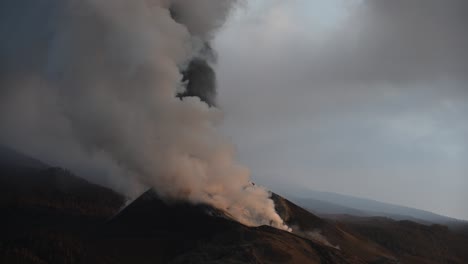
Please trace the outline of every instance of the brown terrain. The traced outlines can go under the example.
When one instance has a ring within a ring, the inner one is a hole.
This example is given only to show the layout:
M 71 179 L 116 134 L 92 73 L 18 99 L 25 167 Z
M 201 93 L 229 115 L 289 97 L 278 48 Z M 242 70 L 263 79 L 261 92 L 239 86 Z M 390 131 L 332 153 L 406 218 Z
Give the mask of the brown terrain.
M 439 225 L 424 225 L 408 221 L 396 221 L 385 218 L 356 217 L 343 215 L 334 219 L 323 219 L 277 195 L 272 196 L 279 213 L 294 231 L 289 233 L 268 226 L 248 227 L 237 222 L 221 211 L 206 205 L 195 205 L 180 201 L 163 202 L 153 190 L 148 191 L 124 208 L 126 201 L 125 197 L 109 189 L 89 183 L 62 169 L 48 167 L 39 163 L 34 166 L 23 166 L 0 163 L 0 209 L 2 213 L 0 223 L 0 263 L 305 263 L 455 263 L 468 263 L 468 227 L 460 226 L 455 230 Z
M 446 226 L 437 224 L 428 225 L 424 225 L 405 220 L 397 221 L 388 218 L 374 217 L 361 218 L 350 216 L 343 216 L 337 221 L 339 225 L 354 231 L 364 237 L 375 242 L 391 251 L 402 263 L 426 264 L 461 263 L 468 263 L 468 233 L 466 233 L 466 227 L 458 229 L 450 229 Z

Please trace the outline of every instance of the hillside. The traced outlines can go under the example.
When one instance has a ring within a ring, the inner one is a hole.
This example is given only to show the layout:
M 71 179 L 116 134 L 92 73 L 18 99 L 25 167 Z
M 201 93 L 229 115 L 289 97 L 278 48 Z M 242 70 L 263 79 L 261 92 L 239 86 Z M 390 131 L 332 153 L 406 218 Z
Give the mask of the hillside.
M 67 171 L 59 168 L 36 168 L 12 166 L 0 166 L 0 208 L 1 212 L 0 225 L 0 263 L 79 263 L 86 251 L 86 241 L 98 226 L 104 223 L 120 209 L 125 203 L 124 197 L 108 189 L 90 183 L 74 176 Z
M 357 233 L 366 238 L 379 244 L 392 252 L 402 263 L 427 264 L 454 263 L 468 263 L 468 253 L 466 250 L 468 247 L 468 233 L 463 232 L 468 226 L 464 226 L 465 229 L 456 230 L 452 230 L 445 226 L 436 224 L 430 225 L 424 225 L 405 220 L 397 221 L 388 218 L 376 217 L 364 217 L 342 216 L 337 222 L 342 226 Z
M 164 201 L 151 189 L 124 208 L 126 201 L 125 197 L 111 190 L 88 182 L 63 169 L 45 166 L 19 166 L 17 161 L 29 160 L 19 154 L 10 162 L 0 163 L 0 209 L 2 213 L 0 220 L 0 263 L 227 263 L 362 263 L 385 264 L 408 263 L 449 263 L 460 264 L 468 262 L 468 255 L 464 250 L 468 245 L 467 227 L 463 225 L 458 226 L 458 232 L 441 225 L 428 226 L 408 221 L 395 221 L 390 219 L 348 216 L 338 216 L 333 220 L 321 218 L 278 195 L 272 194 L 276 209 L 293 231 L 287 232 L 267 226 L 247 227 L 235 221 L 227 214 L 208 205 L 187 203 L 183 201 Z
M 347 255 L 334 248 L 301 237 L 297 235 L 266 226 L 256 227 L 247 227 L 232 220 L 222 212 L 206 205 L 194 205 L 177 201 L 166 203 L 159 199 L 155 192 L 150 190 L 131 204 L 105 225 L 99 233 L 99 238 L 93 246 L 94 251 L 85 262 L 90 263 L 157 263 L 365 263 L 358 259 Z

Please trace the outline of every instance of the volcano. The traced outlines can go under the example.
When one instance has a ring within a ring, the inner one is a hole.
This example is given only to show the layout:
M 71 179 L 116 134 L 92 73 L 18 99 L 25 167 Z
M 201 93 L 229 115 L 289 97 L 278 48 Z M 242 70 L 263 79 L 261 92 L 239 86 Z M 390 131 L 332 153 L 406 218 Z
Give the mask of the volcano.
M 181 201 L 163 202 L 154 191 L 150 190 L 141 196 L 103 226 L 98 235 L 99 239 L 93 244 L 94 251 L 86 262 L 101 263 L 107 259 L 117 260 L 126 263 L 164 263 L 168 262 L 173 263 L 323 263 L 362 263 L 347 260 L 349 259 L 338 250 L 306 239 L 295 234 L 279 230 L 269 226 L 247 227 L 235 221 L 227 214 L 208 205 L 195 205 Z
M 468 237 L 462 232 L 457 233 L 441 226 L 427 226 L 407 221 L 393 221 L 389 219 L 371 219 L 355 217 L 338 221 L 323 219 L 296 205 L 283 197 L 273 193 L 272 197 L 277 211 L 291 228 L 292 233 L 268 226 L 250 227 L 237 222 L 228 213 L 205 204 L 195 204 L 184 201 L 162 199 L 152 188 L 130 203 L 125 197 L 109 189 L 88 182 L 63 169 L 51 167 L 43 163 L 39 166 L 30 166 L 30 162 L 20 167 L 21 162 L 34 160 L 17 154 L 0 165 L 0 209 L 2 213 L 0 228 L 0 263 L 339 263 L 465 263 L 468 259 L 463 249 L 468 243 Z M 412 239 L 406 238 L 407 233 Z

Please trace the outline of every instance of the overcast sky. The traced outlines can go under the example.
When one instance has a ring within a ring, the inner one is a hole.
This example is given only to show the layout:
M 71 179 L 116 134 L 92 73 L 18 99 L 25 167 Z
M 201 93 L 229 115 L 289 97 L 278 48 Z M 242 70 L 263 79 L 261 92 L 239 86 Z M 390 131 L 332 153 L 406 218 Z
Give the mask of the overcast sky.
M 273 189 L 290 189 L 303 187 L 352 195 L 419 208 L 454 217 L 468 219 L 468 110 L 468 33 L 468 2 L 464 0 L 363 0 L 252 0 L 241 6 L 218 36 L 215 45 L 219 55 L 218 76 L 220 105 L 227 116 L 223 128 L 236 144 L 240 160 L 250 167 L 254 180 Z

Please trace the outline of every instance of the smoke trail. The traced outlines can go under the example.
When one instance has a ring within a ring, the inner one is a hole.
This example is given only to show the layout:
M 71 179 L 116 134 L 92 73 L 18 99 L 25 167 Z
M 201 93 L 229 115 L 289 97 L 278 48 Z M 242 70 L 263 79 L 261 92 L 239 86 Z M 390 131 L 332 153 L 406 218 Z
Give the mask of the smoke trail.
M 288 229 L 274 209 L 274 205 L 266 190 L 250 183 L 249 171 L 235 161 L 233 145 L 218 131 L 216 124 L 223 118 L 219 109 L 207 106 L 215 103 L 215 76 L 210 64 L 214 57 L 209 44 L 212 35 L 222 24 L 235 1 L 231 0 L 133 0 L 110 0 L 56 1 L 8 0 L 1 3 L 0 10 L 11 15 L 1 16 L 0 32 L 6 41 L 0 44 L 1 107 L 0 124 L 2 139 L 33 146 L 54 159 L 69 160 L 78 156 L 84 157 L 80 164 L 99 166 L 111 172 L 129 176 L 144 185 L 154 187 L 159 194 L 168 198 L 208 203 L 229 213 L 242 223 L 249 225 L 270 224 L 279 228 Z

